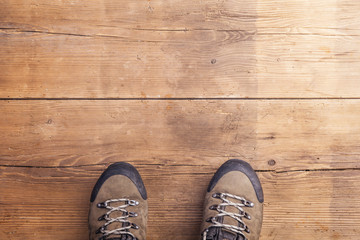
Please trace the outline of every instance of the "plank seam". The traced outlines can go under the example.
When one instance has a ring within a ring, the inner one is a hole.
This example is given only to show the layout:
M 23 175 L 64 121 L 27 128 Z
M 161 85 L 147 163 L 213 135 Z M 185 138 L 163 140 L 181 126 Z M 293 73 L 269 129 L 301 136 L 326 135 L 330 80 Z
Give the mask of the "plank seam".
M 242 30 L 240 29 L 190 29 L 186 28 L 182 29 L 154 29 L 136 28 L 131 29 L 127 29 L 130 31 L 142 31 L 165 32 L 178 32 L 201 31 L 206 31 L 229 32 L 246 32 L 250 35 L 257 35 L 270 36 L 274 35 L 297 36 L 316 36 L 333 37 L 337 37 L 341 36 L 346 37 L 356 37 L 360 36 L 356 34 L 330 34 L 308 33 L 291 33 L 285 32 L 287 33 L 278 32 L 260 33 Z M 138 40 L 131 40 L 133 41 L 128 40 L 124 37 L 116 35 L 100 34 L 84 34 L 76 33 L 58 32 L 54 32 L 38 30 L 28 30 L 15 28 L 11 28 L 1 27 L 0 30 L 9 31 L 13 31 L 21 33 L 37 33 L 53 35 L 78 36 L 76 37 L 93 37 L 116 38 L 125 40 L 127 42 L 138 42 Z M 160 41 L 145 41 L 148 42 L 162 42 Z
M 325 168 L 320 168 L 318 169 L 306 169 L 284 170 L 255 170 L 255 172 L 263 173 L 273 173 L 280 174 L 284 173 L 303 172 L 322 172 L 343 171 L 360 171 L 360 168 L 333 168 L 329 169 Z M 41 168 L 50 169 L 72 168 L 78 168 L 92 166 L 105 166 L 111 163 L 102 163 L 100 164 L 86 164 L 82 165 L 66 166 L 39 166 L 17 165 L 11 165 L 1 164 L 0 167 L 27 168 L 36 168 L 43 169 Z M 202 166 L 204 165 L 180 165 L 182 164 L 176 165 L 154 164 L 138 164 L 138 166 L 155 166 L 153 165 L 160 166 L 176 167 L 185 166 L 191 166 L 195 167 Z
M 58 100 L 64 101 L 68 100 L 69 101 L 75 100 L 84 101 L 92 100 L 96 101 L 97 100 L 101 101 L 103 100 L 107 100 L 118 101 L 116 100 L 138 101 L 142 100 L 143 101 L 147 101 L 170 100 L 174 100 L 178 101 L 185 100 L 185 101 L 190 100 L 209 101 L 207 100 L 250 100 L 248 101 L 255 100 L 310 100 L 359 100 L 360 98 L 360 97 L 331 97 L 303 98 L 249 98 L 234 98 L 230 97 L 232 98 L 0 98 L 0 101 L 22 101 L 26 100 L 27 101 L 60 101 Z

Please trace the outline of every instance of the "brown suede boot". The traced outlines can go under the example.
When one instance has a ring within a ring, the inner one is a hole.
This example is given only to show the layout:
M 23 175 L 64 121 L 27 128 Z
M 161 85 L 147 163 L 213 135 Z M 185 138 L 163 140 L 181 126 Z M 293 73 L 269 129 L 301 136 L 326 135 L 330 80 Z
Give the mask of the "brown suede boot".
M 259 180 L 255 172 L 249 164 L 241 160 L 232 159 L 226 162 L 219 168 L 213 177 L 208 187 L 205 198 L 204 213 L 204 217 L 202 225 L 202 240 L 259 240 L 263 215 L 263 201 L 264 201 L 262 188 Z
M 90 200 L 89 223 L 89 240 L 146 240 L 146 225 L 148 212 L 147 197 L 146 189 L 138 172 L 133 166 L 127 163 L 119 162 L 111 165 L 105 170 L 98 180 L 93 189 Z

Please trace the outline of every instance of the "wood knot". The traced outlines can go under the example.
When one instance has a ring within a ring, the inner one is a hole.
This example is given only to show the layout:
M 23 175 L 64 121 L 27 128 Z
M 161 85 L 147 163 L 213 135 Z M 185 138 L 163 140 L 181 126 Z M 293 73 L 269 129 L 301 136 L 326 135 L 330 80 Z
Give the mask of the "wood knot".
M 268 161 L 268 165 L 273 166 L 276 164 L 276 161 L 272 159 Z

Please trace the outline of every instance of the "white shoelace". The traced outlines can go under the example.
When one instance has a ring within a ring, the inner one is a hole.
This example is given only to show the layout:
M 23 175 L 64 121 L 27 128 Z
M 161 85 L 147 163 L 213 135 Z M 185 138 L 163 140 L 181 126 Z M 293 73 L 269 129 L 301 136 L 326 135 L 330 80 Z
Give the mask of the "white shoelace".
M 106 221 L 104 225 L 99 228 L 98 233 L 102 233 L 103 235 L 101 239 L 106 239 L 107 236 L 114 235 L 125 235 L 125 234 L 129 235 L 135 239 L 136 239 L 134 235 L 128 231 L 129 229 L 133 228 L 138 229 L 138 226 L 137 226 L 129 221 L 128 222 L 128 217 L 136 217 L 137 213 L 129 212 L 125 209 L 130 206 L 136 206 L 140 203 L 134 200 L 124 199 L 111 199 L 99 204 L 98 202 L 97 207 L 101 208 L 105 208 L 109 210 L 109 211 L 99 218 L 99 222 L 100 220 L 104 220 Z M 123 227 L 112 230 L 107 230 L 107 226 L 115 222 L 126 223 Z M 110 216 L 111 212 L 112 213 L 116 211 L 124 212 L 123 216 L 112 218 Z M 124 204 L 119 206 L 115 207 L 110 206 L 110 203 L 114 203 L 116 202 L 124 202 Z
M 250 215 L 246 213 L 242 207 L 252 207 L 255 205 L 249 201 L 242 197 L 227 193 L 216 193 L 212 197 L 221 199 L 222 203 L 212 206 L 211 209 L 220 212 L 216 216 L 212 217 L 211 220 L 212 225 L 204 231 L 203 236 L 203 240 L 206 240 L 208 229 L 211 227 L 217 227 L 226 229 L 233 233 L 241 235 L 245 239 L 244 231 L 249 233 L 250 231 L 242 219 L 244 217 L 250 220 L 251 219 Z M 218 221 L 218 219 L 225 216 L 231 217 L 241 224 L 239 226 L 224 224 Z M 239 213 L 234 213 L 228 212 L 223 209 L 228 206 L 232 206 L 239 210 Z M 227 198 L 234 199 L 240 201 L 239 203 L 232 202 Z

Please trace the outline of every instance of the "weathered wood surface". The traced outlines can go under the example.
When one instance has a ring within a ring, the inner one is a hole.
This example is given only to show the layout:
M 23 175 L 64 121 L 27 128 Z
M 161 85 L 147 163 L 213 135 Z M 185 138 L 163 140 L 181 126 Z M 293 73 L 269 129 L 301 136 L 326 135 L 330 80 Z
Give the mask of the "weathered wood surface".
M 264 226 L 261 239 L 279 240 L 359 239 L 360 211 L 360 146 L 358 140 L 360 136 L 360 2 L 351 0 L 288 1 L 248 0 L 203 1 L 181 0 L 114 1 L 110 0 L 82 1 L 48 1 L 0 0 L 0 239 L 87 239 L 87 215 L 90 192 L 97 178 L 109 163 L 126 160 L 138 167 L 148 189 L 150 209 L 148 239 L 198 240 L 204 191 L 215 169 L 229 158 L 239 158 L 249 161 L 258 172 L 265 194 Z
M 229 98 L 360 98 L 359 70 L 360 66 L 360 16 L 360 2 L 351 0 L 287 1 L 250 0 L 242 1 L 184 1 L 174 0 L 165 2 L 161 0 L 140 1 L 82 1 L 39 1 L 35 3 L 17 0 L 3 0 L 0 12 L 0 98 L 139 98 Z
M 358 227 L 360 223 L 360 202 L 358 197 L 360 193 L 360 176 L 358 170 L 346 170 L 348 171 L 282 172 L 284 173 L 264 172 L 258 173 L 264 188 L 265 198 L 264 221 L 261 239 L 358 239 L 360 232 Z M 1 225 L 0 235 L 1 239 L 72 239 L 87 240 L 87 221 L 88 203 L 91 189 L 105 166 L 87 166 L 89 167 L 51 168 L 12 168 L 0 167 L 1 215 L 0 221 Z M 133 162 L 138 168 L 144 179 L 149 195 L 149 240 L 166 239 L 170 236 L 173 240 L 188 239 L 199 239 L 198 235 L 202 213 L 203 197 L 208 183 L 217 166 L 206 167 L 188 166 L 174 166 L 157 164 L 145 164 Z
M 61 1 L 54 1 L 40 0 L 33 2 L 18 0 L 1 0 L 2 5 L 0 19 L 3 28 L 19 28 L 25 30 L 53 31 L 58 33 L 89 34 L 98 34 L 121 35 L 123 29 L 138 30 L 194 30 L 198 29 L 227 30 L 253 30 L 253 25 L 259 27 L 262 33 L 310 33 L 309 29 L 315 33 L 328 33 L 328 35 L 354 35 L 360 28 L 358 11 L 360 7 L 359 2 L 350 0 L 289 1 L 285 0 L 270 1 L 262 0 L 224 0 L 220 1 L 216 0 L 201 1 L 181 0 L 163 1 L 159 0 L 141 1 L 122 1 L 100 0 L 84 2 L 75 0 Z
M 360 131 L 360 100 L 264 100 L 260 101 L 246 100 L 176 100 L 167 101 L 161 100 L 128 100 L 124 101 L 110 100 L 74 100 L 52 101 L 39 100 L 21 101 L 1 101 L 0 131 L 2 136 L 0 140 L 0 164 L 11 166 L 76 166 L 98 164 L 112 162 L 141 160 L 144 164 L 149 162 L 174 164 L 213 165 L 233 157 L 251 161 L 255 169 L 262 170 L 326 169 L 341 168 L 358 168 L 360 157 L 359 135 Z M 275 166 L 269 166 L 269 160 L 275 160 Z

